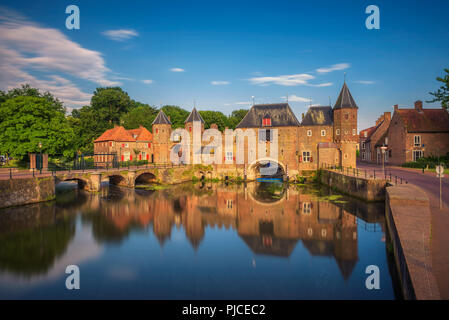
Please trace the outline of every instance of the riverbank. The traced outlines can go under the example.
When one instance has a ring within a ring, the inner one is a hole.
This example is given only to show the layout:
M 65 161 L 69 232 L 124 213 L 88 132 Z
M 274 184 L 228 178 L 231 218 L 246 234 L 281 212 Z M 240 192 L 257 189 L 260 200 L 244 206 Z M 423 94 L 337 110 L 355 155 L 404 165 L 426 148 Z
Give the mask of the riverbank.
M 17 179 L 5 180 L 0 180 L 0 208 L 16 206 L 53 200 L 55 199 L 55 181 L 54 177 L 42 177 L 38 178 Z

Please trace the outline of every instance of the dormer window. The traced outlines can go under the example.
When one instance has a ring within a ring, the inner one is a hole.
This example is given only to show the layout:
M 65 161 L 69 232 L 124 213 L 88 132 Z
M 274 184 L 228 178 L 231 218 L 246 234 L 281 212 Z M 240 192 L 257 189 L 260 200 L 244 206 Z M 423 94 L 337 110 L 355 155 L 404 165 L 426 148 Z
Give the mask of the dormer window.
M 265 126 L 271 126 L 271 118 L 269 116 L 265 116 L 262 120 L 262 125 Z

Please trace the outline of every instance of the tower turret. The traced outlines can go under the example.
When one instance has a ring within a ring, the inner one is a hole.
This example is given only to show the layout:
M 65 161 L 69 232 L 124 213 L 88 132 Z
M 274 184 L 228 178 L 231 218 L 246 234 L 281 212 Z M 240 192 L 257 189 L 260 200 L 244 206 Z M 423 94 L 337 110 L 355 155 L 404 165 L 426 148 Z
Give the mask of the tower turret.
M 170 163 L 170 147 L 169 149 L 171 143 L 170 139 L 171 131 L 171 124 L 170 120 L 161 109 L 152 124 L 154 151 L 154 157 L 153 161 L 156 163 Z

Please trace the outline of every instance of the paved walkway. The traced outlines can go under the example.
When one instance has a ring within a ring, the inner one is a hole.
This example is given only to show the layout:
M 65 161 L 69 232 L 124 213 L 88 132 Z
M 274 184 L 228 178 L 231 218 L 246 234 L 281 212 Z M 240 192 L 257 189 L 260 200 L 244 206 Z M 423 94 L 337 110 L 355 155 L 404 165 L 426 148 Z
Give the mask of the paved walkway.
M 434 172 L 427 172 L 423 173 L 414 169 L 391 166 L 386 166 L 387 176 L 390 172 L 394 175 L 399 176 L 411 183 L 426 191 L 430 201 L 431 219 L 431 242 L 432 266 L 435 274 L 439 289 L 441 298 L 449 300 L 449 178 L 447 174 L 442 180 L 442 199 L 443 206 L 440 210 L 440 198 L 439 180 Z M 356 165 L 359 169 L 374 170 L 382 170 L 382 166 L 360 162 Z

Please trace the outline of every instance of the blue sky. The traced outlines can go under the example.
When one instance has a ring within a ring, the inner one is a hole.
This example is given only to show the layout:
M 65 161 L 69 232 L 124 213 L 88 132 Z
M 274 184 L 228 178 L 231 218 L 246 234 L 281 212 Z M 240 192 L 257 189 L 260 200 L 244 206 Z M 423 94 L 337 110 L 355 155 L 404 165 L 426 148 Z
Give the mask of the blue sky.
M 359 130 L 371 125 L 383 111 L 392 111 L 392 105 L 411 106 L 416 99 L 429 100 L 428 92 L 437 89 L 439 85 L 435 78 L 443 74 L 443 68 L 449 68 L 449 27 L 447 21 L 449 1 L 218 1 L 15 1 L 3 0 L 0 4 L 0 87 L 4 90 L 26 82 L 53 92 L 70 107 L 79 107 L 88 102 L 93 91 L 97 86 L 120 85 L 135 100 L 154 105 L 175 104 L 190 110 L 195 99 L 198 109 L 218 110 L 228 114 L 235 109 L 247 107 L 253 95 L 257 103 L 283 102 L 288 93 L 290 104 L 298 117 L 311 104 L 327 105 L 336 100 L 346 71 L 346 81 L 359 107 Z M 80 8 L 81 27 L 78 31 L 65 28 L 65 8 L 72 3 Z M 380 8 L 380 30 L 368 30 L 365 26 L 365 8 L 372 3 Z M 177 73 L 175 68 L 184 70 Z

